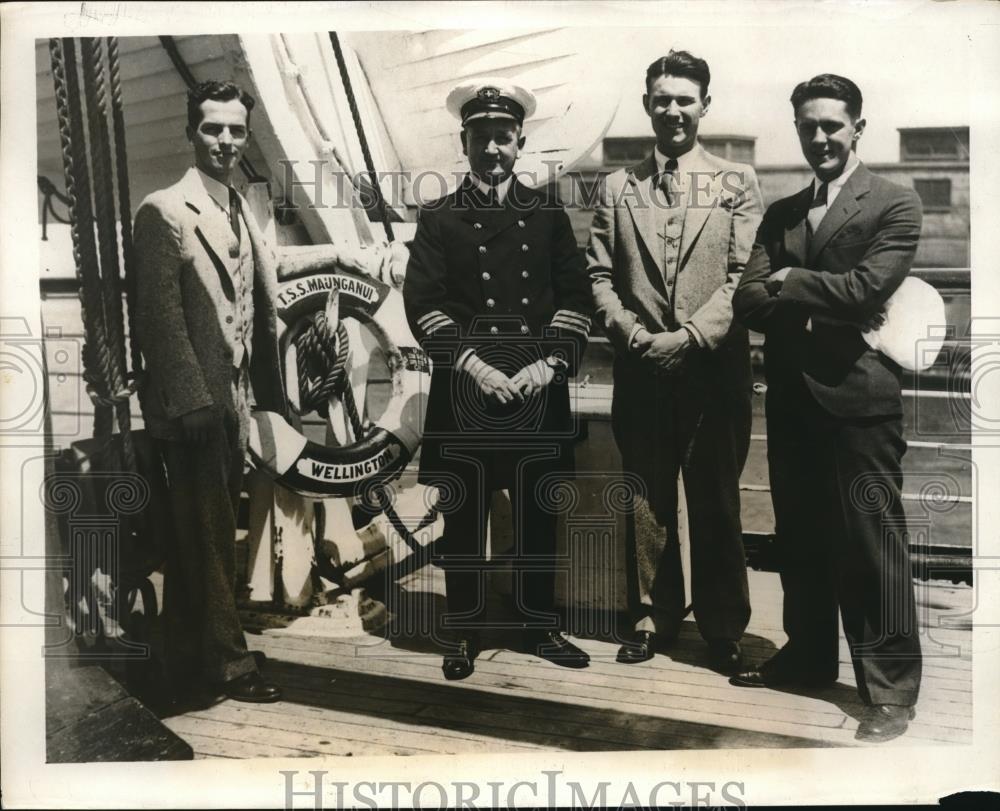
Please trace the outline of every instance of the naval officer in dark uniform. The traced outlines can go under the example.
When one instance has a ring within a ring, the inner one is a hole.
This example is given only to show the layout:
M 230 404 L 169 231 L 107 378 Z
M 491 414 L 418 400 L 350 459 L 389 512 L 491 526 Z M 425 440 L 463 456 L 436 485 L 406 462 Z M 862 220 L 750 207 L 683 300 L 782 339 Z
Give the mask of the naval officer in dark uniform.
M 587 342 L 591 309 L 589 283 L 567 214 L 553 199 L 520 183 L 512 170 L 525 142 L 521 125 L 536 107 L 531 92 L 499 78 L 462 84 L 450 93 L 446 106 L 462 121 L 462 147 L 471 168 L 455 192 L 422 207 L 405 279 L 404 296 L 409 324 L 434 363 L 420 464 L 420 482 L 441 487 L 445 527 L 436 562 L 445 569 L 448 613 L 444 620 L 456 644 L 443 660 L 445 678 L 462 679 L 473 673 L 485 603 L 484 555 L 491 491 L 507 489 L 511 497 L 514 541 L 514 593 L 525 650 L 566 667 L 586 667 L 590 657 L 562 636 L 558 617 L 553 608 L 557 487 L 573 472 L 573 430 L 567 381 L 574 375 Z

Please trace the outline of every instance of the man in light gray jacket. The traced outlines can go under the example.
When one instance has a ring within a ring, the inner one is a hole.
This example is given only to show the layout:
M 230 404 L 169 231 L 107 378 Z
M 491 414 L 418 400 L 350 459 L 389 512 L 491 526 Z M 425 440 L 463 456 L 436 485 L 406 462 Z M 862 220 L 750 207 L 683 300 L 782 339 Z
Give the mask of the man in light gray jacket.
M 319 246 L 306 257 L 293 257 L 281 267 L 241 195 L 232 187 L 232 174 L 249 140 L 253 98 L 232 82 L 204 82 L 189 93 L 187 134 L 194 150 L 194 164 L 178 182 L 145 198 L 134 221 L 137 300 L 135 327 L 147 369 L 140 394 L 146 428 L 157 441 L 167 469 L 174 538 L 166 553 L 164 612 L 167 667 L 172 687 L 181 693 L 204 682 L 238 701 L 267 702 L 279 700 L 280 690 L 262 679 L 253 656 L 247 650 L 235 601 L 235 540 L 237 511 L 250 428 L 250 405 L 284 414 L 287 408 L 280 364 L 275 300 L 279 270 L 307 273 L 347 266 L 364 269 L 359 257 L 347 257 L 331 245 Z
M 751 615 L 740 520 L 739 479 L 749 446 L 752 386 L 747 331 L 734 322 L 731 301 L 737 279 L 749 256 L 762 208 L 754 169 L 710 155 L 697 141 L 698 124 L 710 107 L 708 64 L 685 51 L 673 51 L 648 66 L 643 104 L 656 135 L 655 153 L 639 164 L 609 176 L 592 224 L 588 260 L 597 317 L 616 352 L 612 420 L 625 471 L 641 478 L 645 492 L 635 494 L 628 519 L 627 553 L 628 597 L 636 635 L 619 649 L 618 662 L 633 663 L 651 659 L 658 643 L 676 636 L 686 609 L 677 533 L 677 472 L 682 471 L 689 519 L 693 610 L 700 632 L 709 645 L 709 666 L 721 672 L 733 673 L 741 664 L 740 640 Z

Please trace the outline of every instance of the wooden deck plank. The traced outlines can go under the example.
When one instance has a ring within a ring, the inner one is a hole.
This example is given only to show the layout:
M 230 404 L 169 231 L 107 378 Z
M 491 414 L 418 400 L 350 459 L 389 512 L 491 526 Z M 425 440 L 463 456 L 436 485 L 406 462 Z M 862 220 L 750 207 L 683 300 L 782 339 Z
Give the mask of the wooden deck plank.
M 511 692 L 499 694 L 467 689 L 458 701 L 451 686 L 439 679 L 436 683 L 422 683 L 378 675 L 335 670 L 336 677 L 332 679 L 318 675 L 322 668 L 297 668 L 294 673 L 296 686 L 286 692 L 290 700 L 329 703 L 336 707 L 350 707 L 356 712 L 354 697 L 359 691 L 374 690 L 381 696 L 391 692 L 399 704 L 401 699 L 416 697 L 425 703 L 417 716 L 431 719 L 437 731 L 454 729 L 487 732 L 508 728 L 519 742 L 541 731 L 557 737 L 561 749 L 589 751 L 602 748 L 711 748 L 725 737 L 728 745 L 779 746 L 820 745 L 815 741 L 744 733 L 740 731 L 674 722 L 670 719 L 654 718 L 616 710 L 611 711 L 580 705 L 571 706 Z M 270 676 L 292 675 L 290 666 L 269 661 L 266 670 Z M 392 713 L 392 704 L 373 710 L 383 717 Z M 401 719 L 410 723 L 412 715 Z
M 639 665 L 625 666 L 613 662 L 618 645 L 590 640 L 578 640 L 578 644 L 592 655 L 591 667 L 571 677 L 586 682 L 593 681 L 594 674 L 600 672 L 610 680 L 648 678 L 657 680 L 657 684 L 649 687 L 662 688 L 661 681 L 690 685 L 691 689 L 711 691 L 723 686 L 729 695 L 732 690 L 724 678 L 701 666 L 702 651 L 686 652 L 677 648 Z M 404 663 L 416 662 L 427 669 L 434 679 L 439 679 L 440 652 L 419 653 L 396 647 L 359 647 L 357 655 L 352 643 L 341 640 L 297 639 L 293 641 L 288 637 L 265 636 L 260 643 L 269 654 L 279 658 L 297 655 L 299 651 L 309 650 L 328 658 L 319 662 L 344 669 L 364 669 L 362 664 L 355 665 L 356 660 L 375 659 Z M 946 676 L 930 673 L 925 681 L 926 693 L 943 691 L 939 698 L 967 704 L 967 694 L 971 689 L 971 679 L 961 674 L 955 677 L 950 673 Z M 566 671 L 536 658 L 531 658 L 537 666 L 534 672 L 540 678 L 564 681 Z M 479 662 L 498 661 L 521 661 L 513 657 L 523 655 L 501 649 L 486 649 L 480 657 Z M 766 698 L 759 695 L 762 691 L 748 692 L 742 689 L 737 695 L 753 696 L 752 703 L 771 702 L 784 706 L 785 702 L 772 692 Z M 845 651 L 840 681 L 853 687 L 853 674 Z M 376 656 L 370 651 L 380 651 Z
M 183 736 L 195 752 L 195 759 L 216 758 L 242 759 L 247 758 L 317 757 L 322 753 L 275 745 L 212 737 L 192 731 L 184 731 Z
M 587 670 L 567 676 L 565 671 L 534 657 L 505 650 L 489 651 L 477 661 L 477 673 L 489 673 L 500 678 L 531 678 L 553 690 L 560 690 L 567 679 L 601 691 L 611 688 L 630 696 L 659 695 L 663 701 L 671 699 L 680 705 L 690 705 L 690 700 L 731 704 L 738 709 L 747 704 L 759 713 L 758 707 L 766 706 L 781 716 L 788 710 L 829 713 L 838 723 L 844 713 L 830 701 L 860 714 L 862 704 L 850 682 L 806 695 L 784 692 L 734 688 L 719 675 L 693 667 L 669 671 L 667 681 L 662 670 L 651 665 L 659 659 L 637 665 L 625 666 L 595 657 Z M 410 655 L 394 661 L 409 664 L 405 667 L 394 667 L 392 657 L 385 657 L 381 668 L 367 669 L 350 653 L 339 653 L 333 645 L 318 650 L 315 662 L 344 671 L 354 669 L 359 671 L 401 675 L 436 682 L 441 680 L 438 655 L 428 654 L 415 661 Z M 949 701 L 954 696 L 947 691 L 927 690 L 921 702 L 922 716 L 943 726 L 961 729 L 967 725 L 972 711 L 964 697 Z M 281 648 L 270 648 L 268 654 L 279 658 L 284 654 Z M 595 645 L 582 642 L 583 647 L 593 654 Z
M 274 726 L 261 726 L 254 723 L 236 722 L 215 720 L 200 711 L 168 719 L 167 723 L 175 733 L 182 737 L 187 732 L 225 740 L 277 746 L 311 752 L 320 755 L 355 756 L 393 754 L 405 755 L 431 753 L 431 749 L 415 749 L 411 747 L 370 745 L 362 741 L 337 739 L 333 734 L 325 735 L 308 734 L 299 730 L 287 731 Z
M 801 736 L 853 746 L 853 730 L 857 724 L 856 719 L 843 712 L 830 712 L 823 701 L 816 700 L 822 710 L 811 712 L 791 709 L 769 708 L 754 704 L 735 704 L 728 701 L 711 701 L 667 696 L 657 691 L 622 691 L 614 681 L 609 685 L 580 684 L 580 678 L 586 671 L 576 671 L 569 675 L 562 669 L 555 680 L 536 675 L 542 669 L 555 669 L 553 665 L 535 660 L 525 675 L 525 668 L 511 667 L 485 660 L 477 663 L 476 673 L 469 679 L 453 684 L 452 689 L 463 690 L 474 689 L 504 694 L 513 692 L 571 705 L 583 703 L 591 706 L 632 711 L 644 715 L 666 716 L 689 722 L 742 729 L 750 732 L 763 731 L 792 737 Z M 386 658 L 339 657 L 335 654 L 310 651 L 300 653 L 299 661 L 319 666 L 347 667 L 357 671 L 439 683 L 441 678 L 436 657 L 424 656 L 422 662 L 409 658 L 405 661 L 393 661 Z M 919 736 L 927 740 L 963 742 L 967 737 L 966 730 L 943 727 L 926 727 L 927 731 Z M 731 687 L 734 694 L 747 695 L 748 691 Z M 853 702 L 853 689 L 841 687 Z
M 426 726 L 370 715 L 360 715 L 301 705 L 285 701 L 269 705 L 248 705 L 226 701 L 194 716 L 214 721 L 265 728 L 273 731 L 279 736 L 284 733 L 315 735 L 321 744 L 333 733 L 339 738 L 357 742 L 365 748 L 365 753 L 373 753 L 378 748 L 390 754 L 405 749 L 423 753 L 476 752 L 488 752 L 500 749 L 515 751 L 545 750 L 546 746 L 520 742 L 516 743 L 494 735 L 476 734 L 446 736 L 428 735 Z
M 284 702 L 249 709 L 230 701 L 170 723 L 192 736 L 198 756 L 259 752 L 270 746 L 283 753 L 364 754 L 535 751 L 589 751 L 783 747 L 860 746 L 853 738 L 864 705 L 857 693 L 846 642 L 841 639 L 839 683 L 823 690 L 748 690 L 734 687 L 705 666 L 705 647 L 692 620 L 685 621 L 677 642 L 648 662 L 626 667 L 613 661 L 619 642 L 609 638 L 576 638 L 577 643 L 592 655 L 589 669 L 567 670 L 515 649 L 516 633 L 504 630 L 486 634 L 484 650 L 470 679 L 447 683 L 440 672 L 442 651 L 430 639 L 341 639 L 297 637 L 268 631 L 248 635 L 249 647 L 268 653 L 263 672 L 286 689 Z M 905 736 L 883 746 L 962 744 L 972 742 L 971 629 L 935 627 L 925 641 L 924 679 L 916 718 Z M 783 644 L 780 582 L 774 573 L 750 573 L 754 612 L 743 647 L 750 662 L 764 660 Z M 922 590 L 921 624 L 958 621 L 971 604 L 971 589 L 938 585 Z M 411 578 L 417 601 L 441 590 L 441 573 L 429 567 Z M 947 656 L 948 645 L 960 653 Z

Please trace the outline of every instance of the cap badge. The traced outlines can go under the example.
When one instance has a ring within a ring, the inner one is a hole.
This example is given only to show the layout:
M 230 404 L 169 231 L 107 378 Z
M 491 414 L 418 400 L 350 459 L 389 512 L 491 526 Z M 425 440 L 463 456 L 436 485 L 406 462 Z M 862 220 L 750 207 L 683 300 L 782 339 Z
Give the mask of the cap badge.
M 497 100 L 500 96 L 500 92 L 498 88 L 491 86 L 484 86 L 478 90 L 477 95 L 481 100 L 493 102 Z

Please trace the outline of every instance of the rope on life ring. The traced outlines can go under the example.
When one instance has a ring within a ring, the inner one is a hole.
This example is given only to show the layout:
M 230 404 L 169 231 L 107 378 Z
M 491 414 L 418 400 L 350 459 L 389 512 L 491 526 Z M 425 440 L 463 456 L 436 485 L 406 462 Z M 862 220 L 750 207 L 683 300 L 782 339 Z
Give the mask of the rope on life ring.
M 348 415 L 354 439 L 353 443 L 332 447 L 311 440 L 273 411 L 254 411 L 249 445 L 252 461 L 280 485 L 303 495 L 317 498 L 364 495 L 398 477 L 417 450 L 422 437 L 431 372 L 430 361 L 409 331 L 399 291 L 363 273 L 340 270 L 335 272 L 294 276 L 279 283 L 276 304 L 279 316 L 287 327 L 282 339 L 285 344 L 294 343 L 301 413 L 314 410 L 324 414 L 334 398 L 341 400 Z M 391 379 L 391 395 L 385 411 L 374 423 L 364 424 L 358 411 L 348 379 L 348 339 L 341 317 L 353 317 L 368 327 L 384 352 Z M 304 318 L 311 321 L 303 328 Z

